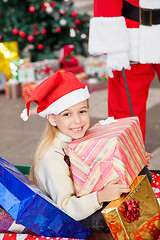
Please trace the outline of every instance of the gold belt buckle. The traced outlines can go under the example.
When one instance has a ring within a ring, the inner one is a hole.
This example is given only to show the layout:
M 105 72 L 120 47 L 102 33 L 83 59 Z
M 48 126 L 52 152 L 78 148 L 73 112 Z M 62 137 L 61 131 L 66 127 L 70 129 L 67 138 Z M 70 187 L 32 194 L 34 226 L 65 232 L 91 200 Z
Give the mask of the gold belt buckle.
M 142 8 L 139 7 L 139 21 L 140 25 L 148 26 L 152 26 L 152 9 Z M 142 21 L 142 10 L 148 12 L 149 12 L 149 24 L 147 25 L 143 24 Z

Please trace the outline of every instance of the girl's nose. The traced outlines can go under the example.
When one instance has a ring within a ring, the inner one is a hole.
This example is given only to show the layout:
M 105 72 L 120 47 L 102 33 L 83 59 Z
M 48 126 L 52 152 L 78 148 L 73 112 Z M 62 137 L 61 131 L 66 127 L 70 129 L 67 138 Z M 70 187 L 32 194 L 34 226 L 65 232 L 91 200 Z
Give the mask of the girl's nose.
M 74 122 L 77 123 L 81 122 L 81 118 L 80 118 L 79 114 L 75 114 L 74 118 Z

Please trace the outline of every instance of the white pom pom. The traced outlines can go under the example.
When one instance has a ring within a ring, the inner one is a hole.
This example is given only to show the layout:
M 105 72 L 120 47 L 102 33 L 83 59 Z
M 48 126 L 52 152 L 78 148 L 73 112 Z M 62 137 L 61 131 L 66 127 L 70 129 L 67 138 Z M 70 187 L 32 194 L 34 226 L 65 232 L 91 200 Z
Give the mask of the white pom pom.
M 27 121 L 29 117 L 28 115 L 27 117 L 27 108 L 25 108 L 21 114 L 20 117 L 25 121 Z

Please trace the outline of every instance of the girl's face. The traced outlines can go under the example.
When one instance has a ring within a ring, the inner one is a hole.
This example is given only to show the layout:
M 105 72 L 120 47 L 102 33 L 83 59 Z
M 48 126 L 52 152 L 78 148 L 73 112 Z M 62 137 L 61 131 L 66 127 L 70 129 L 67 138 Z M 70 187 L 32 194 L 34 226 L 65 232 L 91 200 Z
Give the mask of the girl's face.
M 57 115 L 49 114 L 47 118 L 52 125 L 57 127 L 61 133 L 62 133 L 72 138 L 73 139 L 78 139 L 83 137 L 86 131 L 89 127 L 90 123 L 89 115 L 89 111 L 88 100 L 84 100 L 86 101 L 81 102 L 70 107 L 59 114 Z

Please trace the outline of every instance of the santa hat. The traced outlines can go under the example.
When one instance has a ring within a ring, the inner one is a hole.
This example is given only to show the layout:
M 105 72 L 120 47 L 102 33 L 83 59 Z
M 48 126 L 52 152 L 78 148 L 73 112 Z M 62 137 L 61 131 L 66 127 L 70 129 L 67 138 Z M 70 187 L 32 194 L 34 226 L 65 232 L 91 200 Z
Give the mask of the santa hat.
M 24 121 L 28 120 L 29 115 L 30 111 L 30 103 L 34 101 L 35 103 L 39 105 L 37 109 L 37 114 L 45 119 L 48 114 L 53 114 L 57 115 L 61 112 L 70 107 L 76 104 L 89 98 L 89 92 L 87 86 L 83 83 L 78 80 L 73 73 L 69 72 L 65 72 L 57 71 L 56 73 L 45 80 L 39 85 L 36 88 L 33 93 L 30 97 L 26 104 L 27 109 L 24 109 L 23 114 L 22 112 L 21 117 Z

